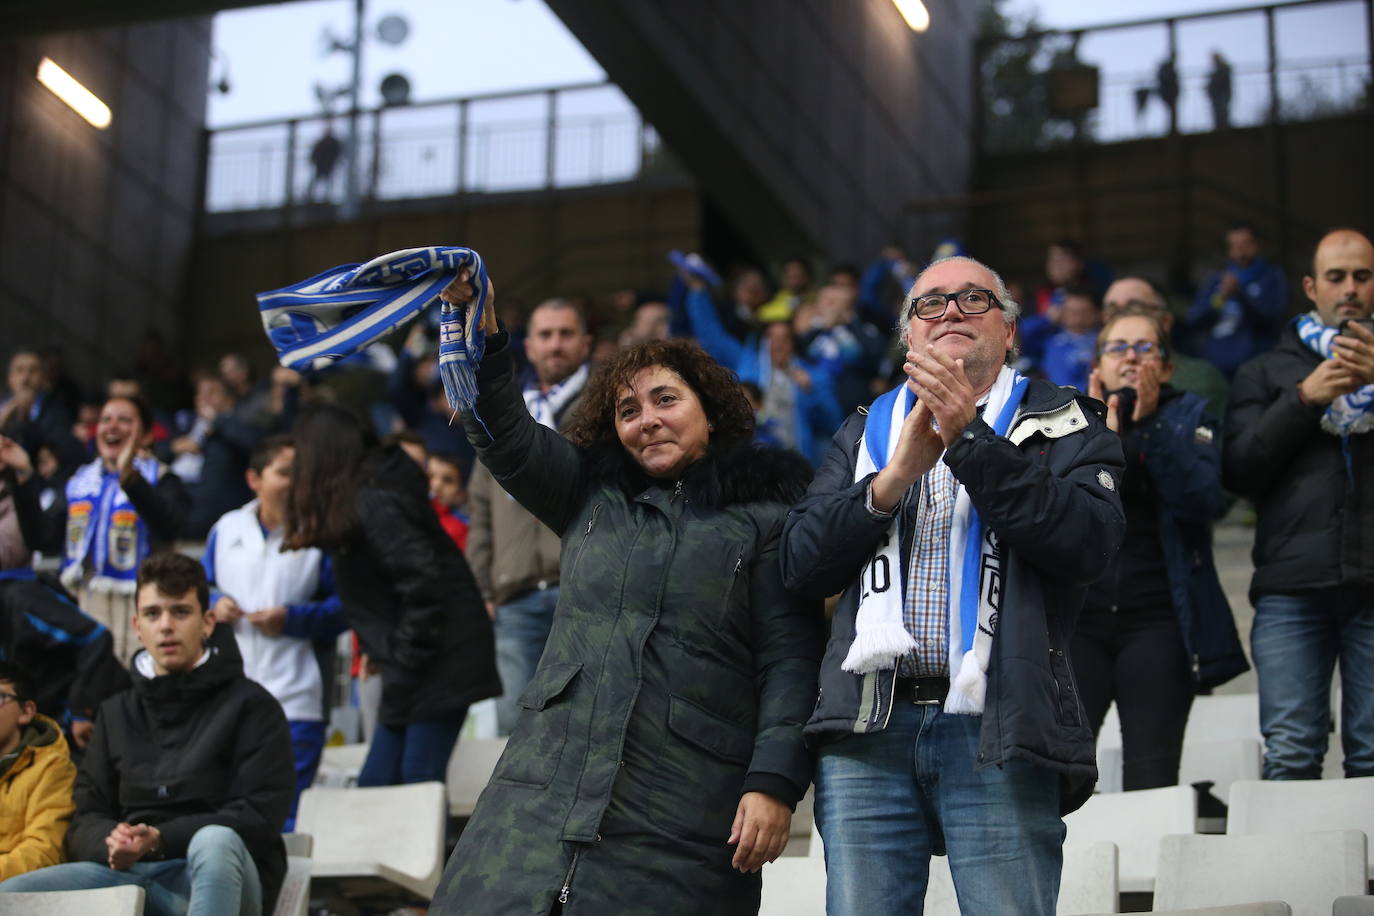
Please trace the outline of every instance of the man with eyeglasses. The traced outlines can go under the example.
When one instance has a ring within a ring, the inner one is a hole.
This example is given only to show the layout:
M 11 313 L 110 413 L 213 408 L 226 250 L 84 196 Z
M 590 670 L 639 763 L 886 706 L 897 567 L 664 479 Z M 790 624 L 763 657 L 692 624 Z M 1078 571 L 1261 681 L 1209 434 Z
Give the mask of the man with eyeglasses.
M 1065 814 L 1085 802 L 1096 780 L 1094 741 L 1070 672 L 1068 647 L 1086 585 L 1102 572 L 1118 548 L 1125 527 L 1118 487 L 1125 464 L 1118 437 L 1105 426 L 1103 405 L 1070 389 L 1022 378 L 1010 366 L 1019 307 L 995 271 L 969 257 L 933 261 L 911 287 L 902 316 L 906 382 L 849 417 L 837 434 L 806 497 L 791 512 L 783 532 L 782 563 L 788 588 L 822 597 L 842 593 L 822 668 L 819 697 L 805 732 L 818 748 L 816 818 L 826 850 L 828 913 L 921 912 L 932 855 L 946 854 L 963 912 L 1053 914 L 1058 893 Z
M 1343 768 L 1347 777 L 1374 775 L 1374 321 L 1374 248 L 1366 234 L 1341 228 L 1322 238 L 1302 286 L 1314 309 L 1290 321 L 1276 349 L 1243 365 L 1234 380 L 1223 460 L 1224 481 L 1229 489 L 1253 499 L 1257 515 L 1250 598 L 1256 610 L 1250 638 L 1259 684 L 1260 725 L 1265 738 L 1263 776 L 1267 779 L 1320 779 L 1330 730 L 1330 690 L 1335 662 L 1340 661 Z
M 1104 296 L 1103 321 L 1107 322 L 1124 310 L 1157 317 L 1166 332 L 1172 332 L 1176 317 L 1169 307 L 1164 291 L 1161 286 L 1152 280 L 1136 276 L 1127 276 L 1113 282 Z M 1224 421 L 1230 386 L 1225 376 L 1207 360 L 1172 351 L 1173 373 L 1171 384 L 1179 390 L 1196 394 L 1206 400 L 1208 413 L 1220 423 Z

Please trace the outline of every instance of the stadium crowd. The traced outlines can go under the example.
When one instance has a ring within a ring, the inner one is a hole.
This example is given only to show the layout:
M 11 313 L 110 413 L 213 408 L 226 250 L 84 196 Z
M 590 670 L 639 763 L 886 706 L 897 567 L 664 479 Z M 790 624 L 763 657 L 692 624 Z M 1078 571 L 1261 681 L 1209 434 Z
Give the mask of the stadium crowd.
M 271 912 L 286 864 L 281 837 L 320 764 L 340 665 L 350 672 L 371 743 L 360 786 L 441 780 L 471 704 L 496 697 L 498 730 L 512 742 L 447 871 L 434 911 L 560 912 L 574 882 L 589 903 L 642 887 L 733 902 L 718 912 L 756 912 L 759 869 L 781 852 L 791 812 L 814 778 L 834 913 L 866 913 L 925 888 L 928 852 L 948 852 L 959 897 L 977 912 L 1054 912 L 1063 816 L 1093 791 L 1095 738 L 1113 702 L 1121 715 L 1125 789 L 1175 785 L 1191 700 L 1250 668 L 1212 558 L 1212 525 L 1241 497 L 1254 506 L 1251 658 L 1258 674 L 1265 779 L 1319 779 L 1330 726 L 1330 683 L 1339 660 L 1344 774 L 1374 776 L 1374 249 L 1361 232 L 1337 228 L 1316 244 L 1298 298 L 1252 225 L 1226 231 L 1225 264 L 1188 296 L 1145 276 L 1119 276 L 1070 238 L 1047 246 L 1043 277 L 1004 279 L 948 241 L 927 261 L 890 247 L 864 266 L 791 258 L 776 273 L 672 252 L 660 291 L 623 290 L 603 302 L 566 293 L 525 309 L 497 298 L 479 382 L 485 421 L 451 415 L 438 371 L 439 324 L 429 316 L 323 371 L 304 375 L 236 352 L 190 374 L 156 335 L 96 393 L 73 381 L 59 349 L 12 348 L 0 408 L 0 892 L 142 884 L 154 912 Z M 914 793 L 909 745 L 928 732 L 938 743 L 931 798 Z M 564 881 L 481 867 L 515 839 L 525 862 Z M 335 652 L 351 630 L 352 658 Z

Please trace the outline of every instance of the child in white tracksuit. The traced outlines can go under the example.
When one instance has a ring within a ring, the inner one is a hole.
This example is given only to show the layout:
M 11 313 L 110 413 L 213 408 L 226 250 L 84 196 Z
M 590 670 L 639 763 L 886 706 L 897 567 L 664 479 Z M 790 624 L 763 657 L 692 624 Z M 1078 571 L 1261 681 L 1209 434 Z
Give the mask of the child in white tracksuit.
M 294 451 L 290 437 L 277 435 L 264 441 L 252 455 L 246 481 L 258 498 L 222 516 L 210 531 L 203 561 L 212 589 L 212 602 L 217 622 L 232 626 L 243 660 L 244 674 L 267 689 L 281 703 L 290 727 L 295 761 L 296 791 L 284 830 L 293 830 L 299 794 L 313 782 L 325 740 L 324 679 L 318 652 L 328 652 L 334 639 L 347 628 L 327 557 L 316 548 L 281 552 L 286 500 Z

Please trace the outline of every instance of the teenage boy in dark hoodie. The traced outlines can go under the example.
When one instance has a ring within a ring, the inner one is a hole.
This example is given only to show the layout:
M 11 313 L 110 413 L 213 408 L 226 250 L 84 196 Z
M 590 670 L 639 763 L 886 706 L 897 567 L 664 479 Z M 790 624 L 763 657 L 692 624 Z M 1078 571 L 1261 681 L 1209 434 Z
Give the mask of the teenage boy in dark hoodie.
M 73 862 L 25 874 L 0 884 L 0 892 L 75 890 L 129 884 L 144 886 L 149 914 L 180 916 L 195 902 L 197 913 L 242 915 L 272 912 L 285 870 L 285 853 L 280 834 L 294 792 L 294 773 L 288 724 L 275 698 L 245 676 L 233 638 L 210 639 L 215 627 L 203 567 L 191 558 L 169 553 L 148 557 L 138 571 L 134 628 L 144 649 L 132 659 L 134 686 L 102 704 L 94 735 L 76 781 L 76 813 L 67 838 Z

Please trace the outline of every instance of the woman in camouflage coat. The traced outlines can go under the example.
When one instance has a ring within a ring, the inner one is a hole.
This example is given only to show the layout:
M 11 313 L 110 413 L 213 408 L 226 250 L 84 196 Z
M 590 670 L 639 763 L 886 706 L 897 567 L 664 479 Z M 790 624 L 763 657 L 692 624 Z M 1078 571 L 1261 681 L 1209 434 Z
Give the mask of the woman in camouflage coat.
M 732 375 L 689 341 L 650 342 L 620 353 L 589 384 L 568 440 L 535 422 L 524 407 L 506 334 L 490 323 L 475 414 L 464 422 L 481 459 L 510 494 L 562 537 L 560 599 L 539 669 L 519 701 L 521 717 L 446 869 L 431 914 L 529 915 L 757 913 L 762 865 L 776 858 L 788 839 L 791 812 L 811 781 L 813 766 L 800 732 L 814 702 L 824 627 L 821 610 L 784 592 L 776 548 L 788 506 L 802 494 L 811 471 L 798 455 L 751 447 L 752 412 Z

